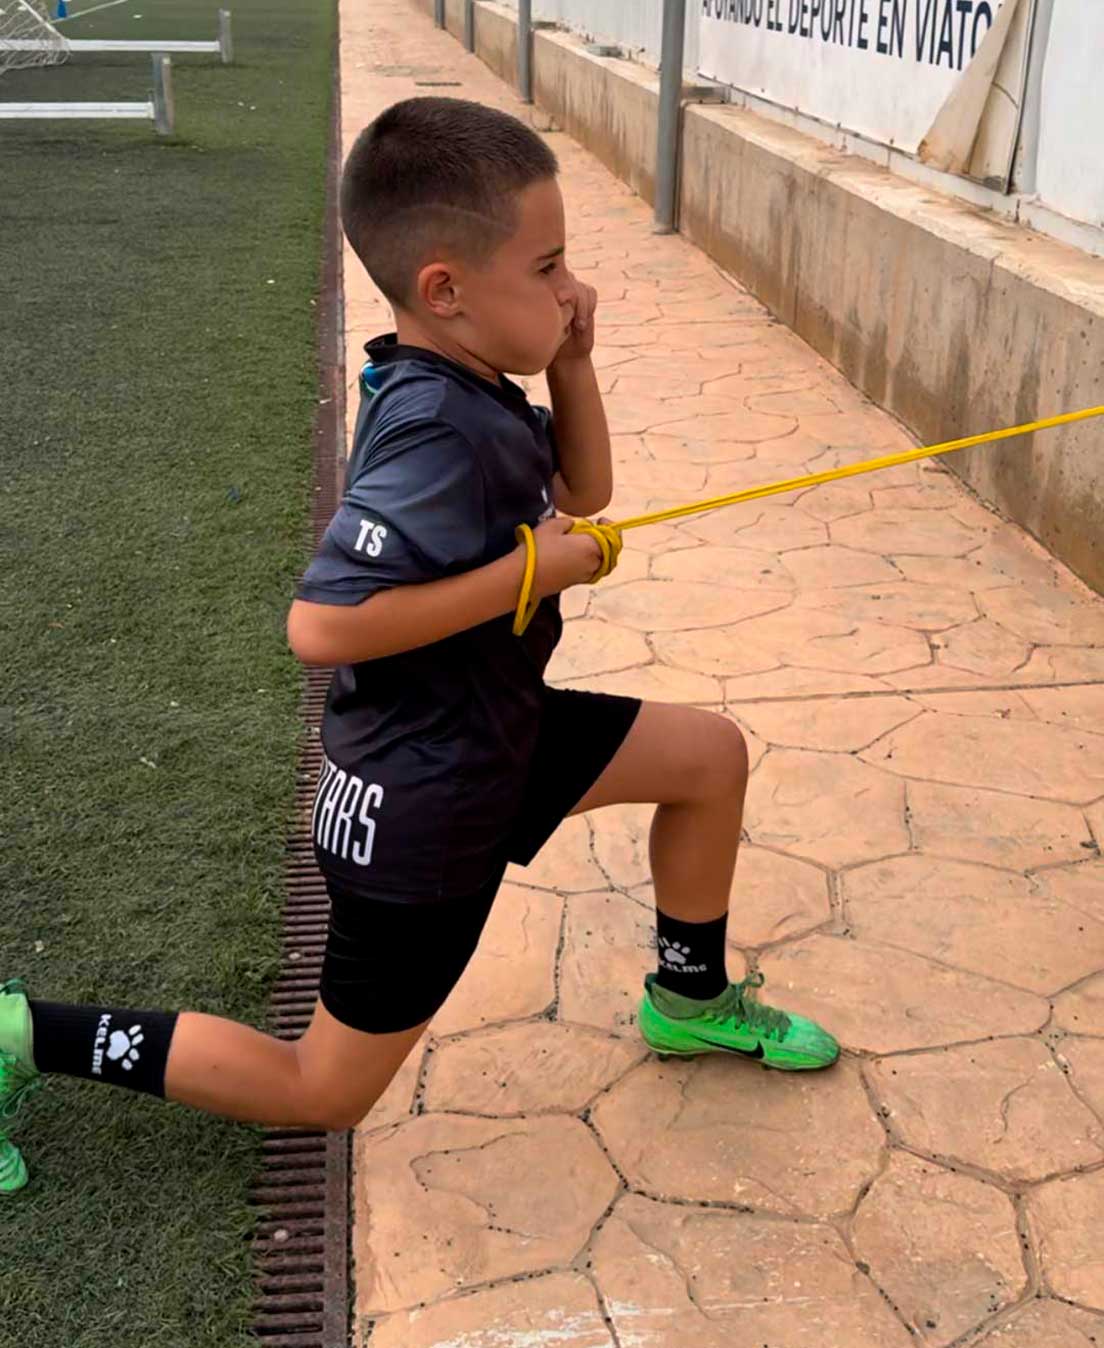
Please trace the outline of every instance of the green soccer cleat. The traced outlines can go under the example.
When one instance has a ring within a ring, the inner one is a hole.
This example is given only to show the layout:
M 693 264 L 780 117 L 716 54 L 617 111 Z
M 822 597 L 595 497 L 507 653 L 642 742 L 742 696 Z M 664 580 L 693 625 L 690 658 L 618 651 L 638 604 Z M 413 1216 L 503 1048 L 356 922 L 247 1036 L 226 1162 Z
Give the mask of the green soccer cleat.
M 14 1116 L 24 1100 L 44 1082 L 34 1063 L 32 1053 L 32 1021 L 22 982 L 16 978 L 0 985 L 0 1194 L 16 1192 L 27 1183 L 27 1170 L 19 1150 L 9 1139 L 3 1127 L 3 1121 Z
M 762 974 L 751 975 L 741 983 L 731 984 L 719 997 L 707 1002 L 696 1001 L 659 986 L 653 973 L 645 978 L 645 992 L 637 1019 L 644 1040 L 662 1058 L 669 1056 L 689 1057 L 707 1053 L 722 1052 L 762 1061 L 765 1066 L 786 1070 L 807 1070 L 828 1067 L 838 1058 L 839 1043 L 826 1031 L 806 1018 L 759 1003 L 753 994 L 764 982 Z

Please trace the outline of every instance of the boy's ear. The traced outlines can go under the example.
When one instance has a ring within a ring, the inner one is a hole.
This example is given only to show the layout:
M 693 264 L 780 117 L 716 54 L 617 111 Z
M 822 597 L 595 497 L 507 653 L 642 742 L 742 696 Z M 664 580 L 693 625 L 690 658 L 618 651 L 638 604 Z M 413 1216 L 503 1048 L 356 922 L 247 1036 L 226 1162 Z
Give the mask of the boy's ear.
M 434 316 L 440 318 L 452 318 L 460 312 L 460 291 L 456 274 L 445 262 L 434 262 L 424 266 L 418 274 L 416 288 L 419 299 Z

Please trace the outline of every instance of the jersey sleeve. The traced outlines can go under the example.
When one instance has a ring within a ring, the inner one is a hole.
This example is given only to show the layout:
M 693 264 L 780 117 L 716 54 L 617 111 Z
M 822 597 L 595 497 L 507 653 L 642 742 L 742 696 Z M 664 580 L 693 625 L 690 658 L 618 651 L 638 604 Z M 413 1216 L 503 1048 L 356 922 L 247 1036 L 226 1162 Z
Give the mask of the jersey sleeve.
M 481 563 L 486 549 L 487 527 L 485 492 L 481 467 L 474 450 L 454 427 L 440 421 L 402 427 L 401 433 L 374 443 L 368 461 L 347 490 L 343 501 L 295 592 L 298 598 L 319 603 L 355 605 L 380 590 L 429 581 L 467 570 Z
M 532 410 L 537 418 L 551 451 L 554 471 L 559 471 L 559 457 L 552 412 L 549 408 L 539 405 L 533 405 Z

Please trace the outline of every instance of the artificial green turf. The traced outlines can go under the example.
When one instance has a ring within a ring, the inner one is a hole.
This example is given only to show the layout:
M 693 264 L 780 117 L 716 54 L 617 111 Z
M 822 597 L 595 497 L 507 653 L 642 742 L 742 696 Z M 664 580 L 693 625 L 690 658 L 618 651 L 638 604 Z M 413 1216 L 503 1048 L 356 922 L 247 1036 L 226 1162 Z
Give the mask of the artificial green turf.
M 305 559 L 312 424 L 319 394 L 315 313 L 333 62 L 333 0 L 232 0 L 237 65 L 223 68 L 213 56 L 174 57 L 177 136 L 161 141 L 147 122 L 0 123 L 0 978 L 23 975 L 32 996 L 131 1007 L 191 1008 L 262 1024 L 278 958 L 283 849 L 292 805 L 300 674 L 284 643 L 283 624 L 295 574 Z M 0 1202 L 0 1344 L 5 1348 L 227 1348 L 250 1341 L 249 1183 L 257 1171 L 260 1131 L 107 1086 L 53 1078 L 20 1114 L 14 1133 L 33 1173 L 29 1188 Z M 149 56 L 86 56 L 57 69 L 14 72 L 0 79 L 0 100 L 115 100 L 147 97 Z M 214 36 L 216 5 L 185 0 L 129 1 L 67 26 L 71 36 Z

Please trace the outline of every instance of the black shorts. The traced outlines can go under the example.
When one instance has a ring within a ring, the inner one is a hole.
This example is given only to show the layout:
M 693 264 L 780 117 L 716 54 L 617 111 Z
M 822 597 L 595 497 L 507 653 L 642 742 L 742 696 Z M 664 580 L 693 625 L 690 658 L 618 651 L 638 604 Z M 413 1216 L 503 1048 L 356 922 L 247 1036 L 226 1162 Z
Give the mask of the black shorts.
M 578 691 L 549 689 L 519 814 L 502 840 L 501 853 L 486 884 L 469 896 L 428 901 L 412 894 L 410 903 L 363 888 L 352 890 L 335 877 L 325 876 L 332 906 L 319 995 L 328 1012 L 345 1025 L 371 1033 L 391 1033 L 428 1021 L 446 1000 L 474 953 L 508 863 L 527 865 L 601 775 L 622 744 L 642 705 L 635 699 Z

